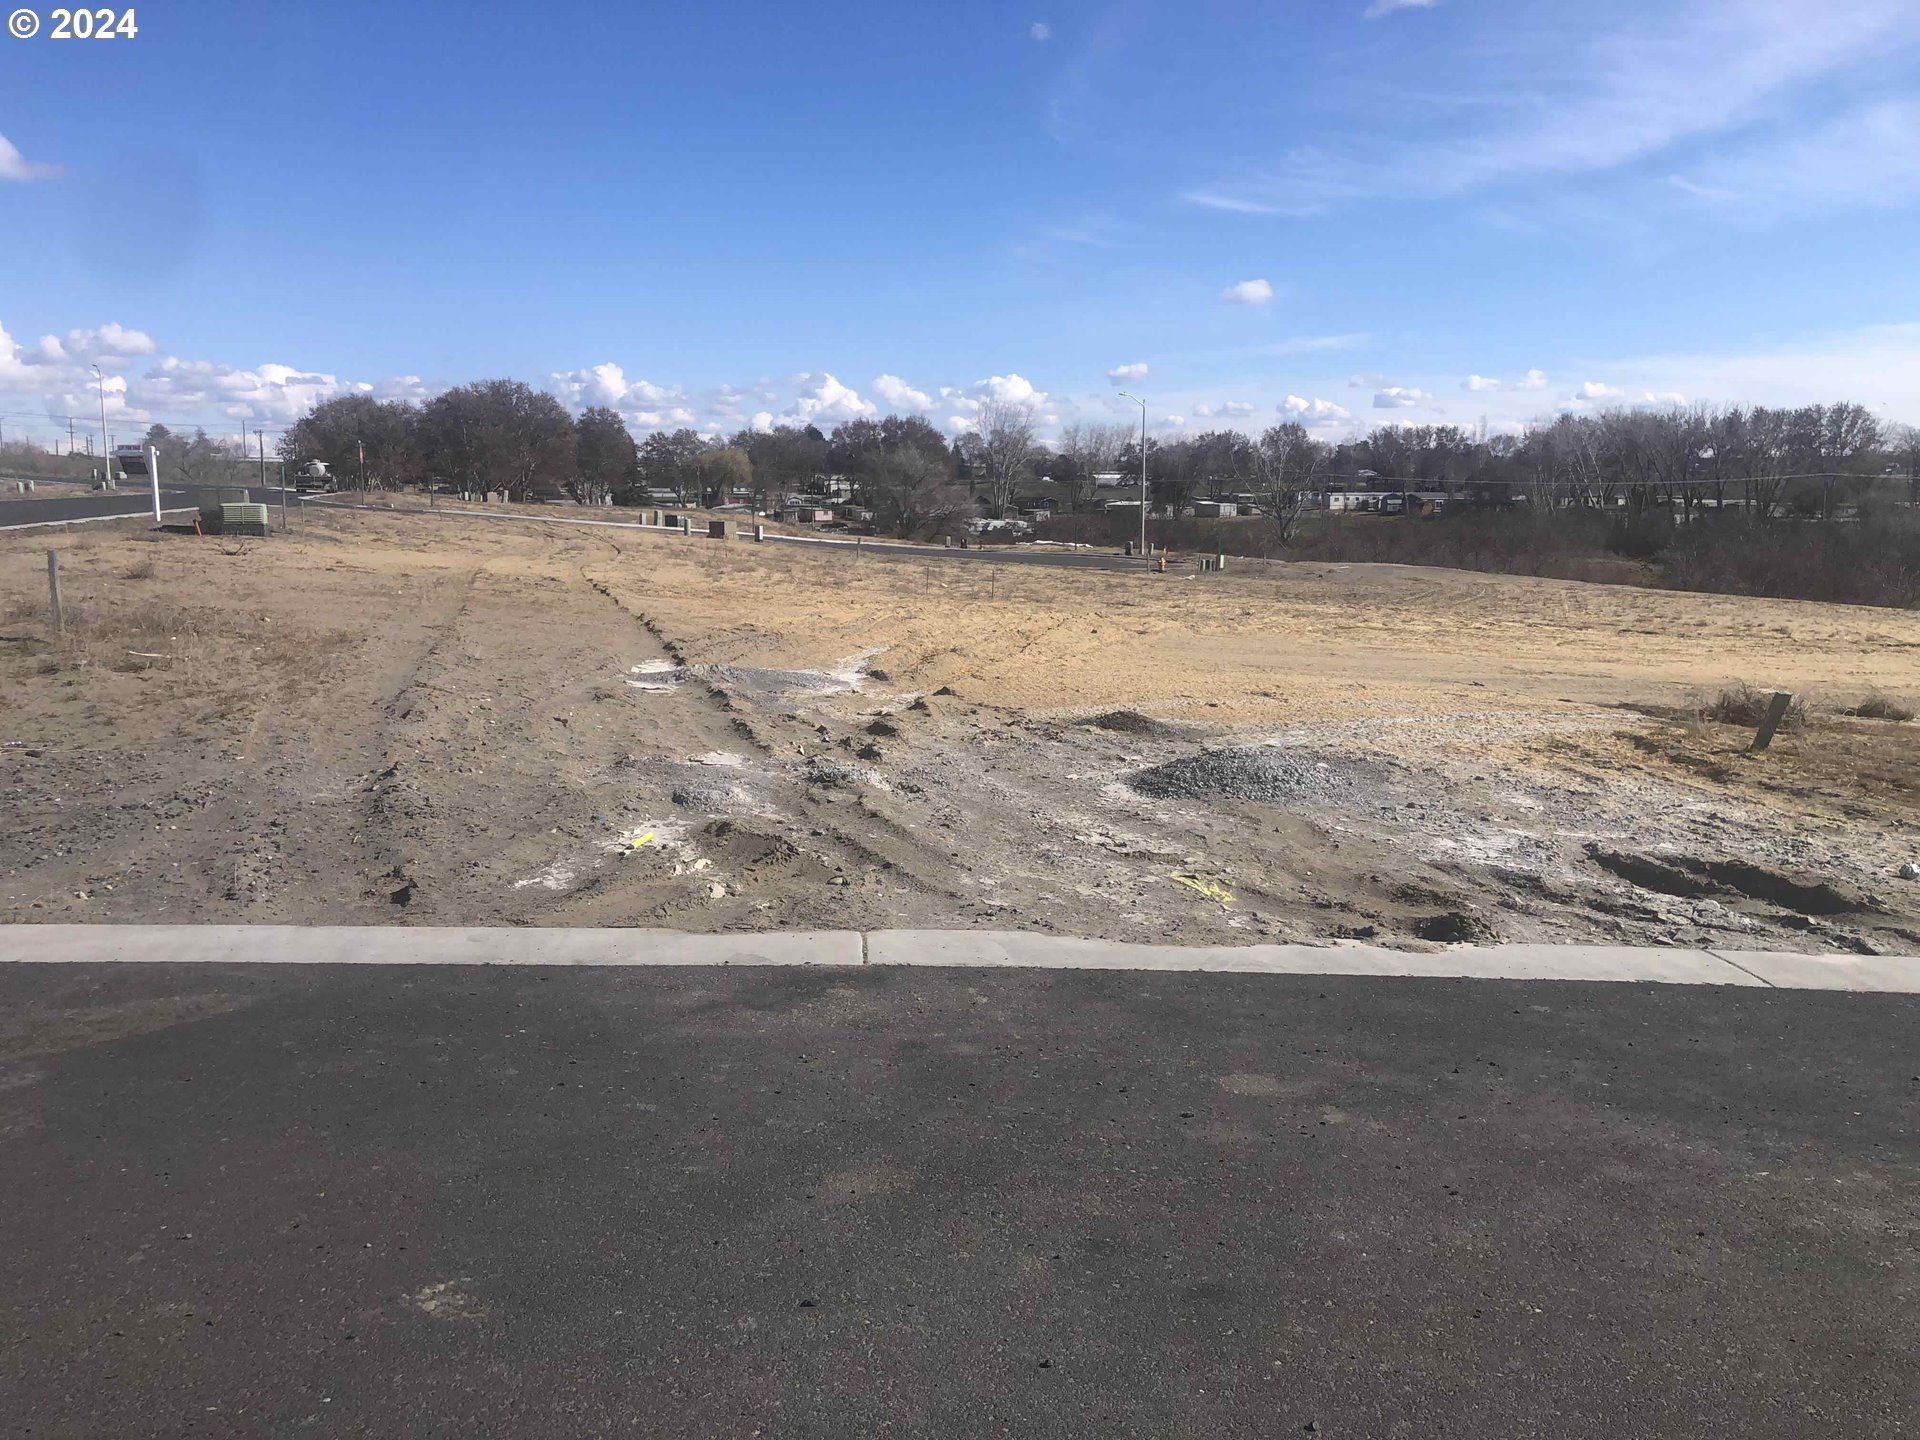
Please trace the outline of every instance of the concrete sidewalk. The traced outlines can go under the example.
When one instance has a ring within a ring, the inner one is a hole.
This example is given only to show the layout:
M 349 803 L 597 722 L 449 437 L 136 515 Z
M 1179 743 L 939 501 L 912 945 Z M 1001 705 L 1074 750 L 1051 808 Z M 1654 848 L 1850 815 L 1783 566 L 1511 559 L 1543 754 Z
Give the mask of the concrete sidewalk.
M 82 925 L 0 925 L 0 963 L 199 963 L 590 966 L 928 966 L 1629 982 L 1920 994 L 1920 958 L 1592 945 L 1462 945 L 1423 953 L 1368 945 L 1207 947 L 1140 945 L 1021 932 L 916 930 L 770 932 L 746 934 L 699 934 L 645 929 Z

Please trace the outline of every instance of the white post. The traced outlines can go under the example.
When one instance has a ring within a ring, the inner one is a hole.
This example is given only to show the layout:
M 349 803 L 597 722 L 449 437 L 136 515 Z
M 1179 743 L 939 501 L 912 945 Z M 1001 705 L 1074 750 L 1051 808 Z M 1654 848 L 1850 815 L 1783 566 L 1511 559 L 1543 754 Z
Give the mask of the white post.
M 1132 395 L 1128 392 L 1120 391 L 1119 395 L 1133 400 L 1141 406 L 1142 416 L 1140 453 L 1141 465 L 1140 501 L 1140 552 L 1150 558 L 1147 548 L 1147 405 L 1143 398 Z
M 160 466 L 157 448 L 150 443 L 146 448 L 147 467 L 149 472 L 153 507 L 153 518 L 156 525 L 162 523 L 162 515 L 160 485 Z

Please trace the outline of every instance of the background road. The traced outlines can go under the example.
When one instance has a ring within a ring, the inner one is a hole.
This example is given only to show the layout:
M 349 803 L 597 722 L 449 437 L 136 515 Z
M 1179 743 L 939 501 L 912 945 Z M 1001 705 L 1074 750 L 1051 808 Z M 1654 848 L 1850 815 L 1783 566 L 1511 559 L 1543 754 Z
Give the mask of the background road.
M 151 490 L 128 486 L 115 493 L 93 493 L 74 496 L 8 500 L 0 504 L 0 531 L 14 528 L 115 517 L 152 519 Z M 201 487 L 161 487 L 162 513 L 197 510 L 202 494 Z M 279 525 L 280 486 L 247 486 L 249 499 L 268 504 L 274 509 L 274 525 Z M 299 505 L 298 492 L 288 491 L 289 504 Z M 221 487 L 235 491 L 238 487 Z
M 129 488 L 111 493 L 94 493 L 70 496 L 7 500 L 0 504 L 0 529 L 51 522 L 110 516 L 152 517 L 151 490 Z M 198 491 L 162 486 L 162 509 L 198 506 Z
M 1658 985 L 1001 970 L 0 965 L 0 1428 L 18 1435 L 1081 1435 L 1900 1435 L 1920 1412 L 1914 1211 L 1917 997 Z

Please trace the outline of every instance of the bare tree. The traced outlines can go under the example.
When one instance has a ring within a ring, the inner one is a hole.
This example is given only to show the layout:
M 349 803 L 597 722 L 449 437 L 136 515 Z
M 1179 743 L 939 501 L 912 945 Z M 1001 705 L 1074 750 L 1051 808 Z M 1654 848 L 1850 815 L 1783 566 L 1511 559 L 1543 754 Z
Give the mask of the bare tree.
M 1835 496 L 1841 480 L 1845 477 L 1849 491 L 1859 492 L 1864 478 L 1860 473 L 1863 461 L 1877 454 L 1883 438 L 1880 423 L 1864 406 L 1849 401 L 1817 408 L 1819 419 L 1814 447 L 1821 473 L 1823 518 L 1833 518 Z
M 1032 404 L 1023 402 L 989 401 L 983 404 L 977 416 L 972 454 L 985 472 L 989 510 L 994 519 L 1004 517 L 1022 480 L 1029 475 L 1035 440 L 1035 412 Z
M 1905 476 L 1908 484 L 1908 502 L 1910 508 L 1920 508 L 1920 427 L 1907 424 L 1896 424 L 1888 430 L 1885 440 L 1892 461 Z
M 1771 519 L 1778 513 L 1787 488 L 1787 476 L 1791 473 L 1795 445 L 1796 417 L 1794 412 L 1755 406 L 1744 414 L 1744 422 L 1739 428 L 1740 441 L 1737 458 L 1750 515 L 1761 522 Z
M 1130 427 L 1114 424 L 1073 421 L 1062 428 L 1058 450 L 1071 476 L 1071 499 L 1075 509 L 1091 508 L 1096 497 L 1096 474 L 1116 468 L 1120 454 L 1130 438 Z
M 965 487 L 955 479 L 950 465 L 921 450 L 900 448 L 879 452 L 866 466 L 865 494 L 875 513 L 876 525 L 889 532 L 909 539 L 931 539 L 956 530 L 960 523 L 976 514 L 977 506 Z
M 1278 545 L 1285 546 L 1293 540 L 1306 504 L 1312 474 L 1323 455 L 1323 447 L 1309 436 L 1304 426 L 1295 420 L 1269 427 L 1252 448 L 1251 457 L 1255 486 L 1261 508 Z

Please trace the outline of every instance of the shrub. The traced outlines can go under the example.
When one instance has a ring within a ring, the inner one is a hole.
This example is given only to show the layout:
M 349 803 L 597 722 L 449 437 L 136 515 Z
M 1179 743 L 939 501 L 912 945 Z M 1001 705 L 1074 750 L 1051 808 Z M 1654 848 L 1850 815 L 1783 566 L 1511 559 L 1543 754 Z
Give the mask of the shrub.
M 1774 692 L 1761 690 L 1743 681 L 1722 689 L 1719 694 L 1699 707 L 1700 718 L 1707 721 L 1753 728 L 1761 724 L 1771 704 Z M 1806 722 L 1806 707 L 1804 697 L 1795 694 L 1778 728 L 1783 731 L 1798 728 Z
M 1915 718 L 1915 709 L 1886 695 L 1877 692 L 1870 695 L 1859 704 L 1845 711 L 1849 716 L 1898 722 L 1910 721 Z
M 1829 523 L 1787 520 L 1759 523 L 1744 517 L 1710 517 L 1684 527 L 1661 562 L 1666 583 L 1680 589 L 1907 608 L 1920 602 L 1920 519 L 1909 513 L 1884 513 L 1869 523 Z

